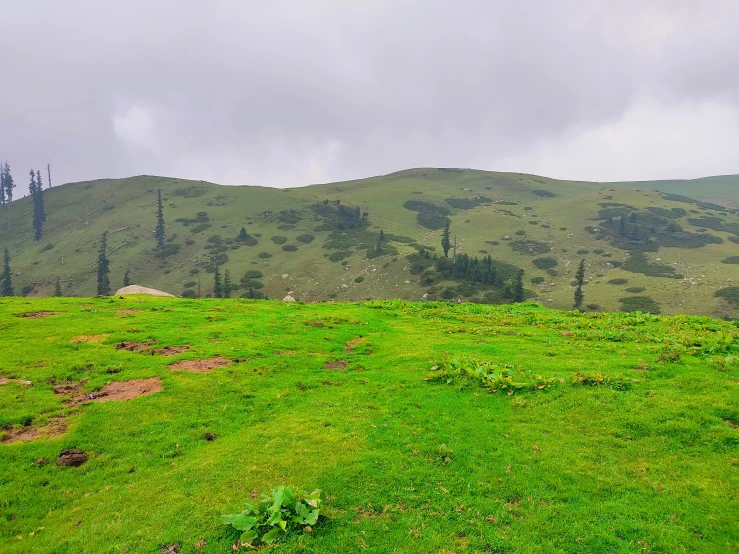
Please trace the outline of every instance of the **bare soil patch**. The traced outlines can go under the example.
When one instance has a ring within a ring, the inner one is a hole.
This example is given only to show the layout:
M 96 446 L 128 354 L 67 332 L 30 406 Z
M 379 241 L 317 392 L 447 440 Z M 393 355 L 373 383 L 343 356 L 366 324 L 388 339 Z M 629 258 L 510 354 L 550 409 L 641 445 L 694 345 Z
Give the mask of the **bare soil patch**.
M 324 369 L 333 370 L 335 371 L 340 370 L 345 370 L 348 364 L 345 360 L 333 360 L 324 364 Z
M 10 378 L 0 377 L 0 385 L 2 385 L 13 382 L 29 387 L 33 385 L 31 381 Z
M 57 314 L 57 312 L 52 312 L 42 311 L 40 312 L 29 312 L 25 313 L 15 314 L 15 317 L 26 318 L 42 318 L 52 316 Z
M 2 443 L 25 442 L 40 439 L 49 438 L 61 435 L 68 429 L 63 417 L 58 417 L 53 419 L 47 424 L 43 426 L 12 426 L 6 429 L 5 433 L 0 440 Z
M 352 339 L 347 342 L 344 351 L 348 353 L 354 352 L 354 348 L 359 345 L 365 342 L 366 338 L 359 337 L 359 338 Z
M 190 349 L 190 345 L 183 345 L 179 346 L 167 346 L 153 350 L 155 354 L 165 356 L 173 356 L 185 352 Z
M 71 467 L 79 467 L 88 461 L 89 457 L 84 451 L 77 449 L 64 449 L 57 457 L 56 464 L 60 466 Z
M 192 360 L 185 360 L 169 365 L 170 370 L 179 370 L 200 373 L 207 373 L 214 369 L 224 368 L 230 366 L 232 362 L 231 360 L 222 356 L 218 356 L 210 359 Z
M 116 345 L 116 350 L 124 350 L 132 352 L 137 352 L 145 350 L 154 345 L 156 341 L 152 340 L 146 342 L 124 341 Z
M 70 342 L 75 343 L 98 343 L 103 341 L 108 335 L 102 334 L 97 335 L 84 335 L 72 338 Z
M 145 311 L 142 309 L 120 309 L 115 312 L 119 315 L 132 315 L 136 313 L 139 313 Z
M 60 396 L 66 396 L 70 398 L 63 404 L 70 406 L 86 405 L 93 402 L 126 401 L 142 396 L 159 392 L 163 390 L 160 378 L 153 377 L 148 379 L 116 382 L 110 383 L 97 392 L 83 393 L 82 388 L 86 380 L 76 383 L 63 383 L 55 386 L 54 393 Z

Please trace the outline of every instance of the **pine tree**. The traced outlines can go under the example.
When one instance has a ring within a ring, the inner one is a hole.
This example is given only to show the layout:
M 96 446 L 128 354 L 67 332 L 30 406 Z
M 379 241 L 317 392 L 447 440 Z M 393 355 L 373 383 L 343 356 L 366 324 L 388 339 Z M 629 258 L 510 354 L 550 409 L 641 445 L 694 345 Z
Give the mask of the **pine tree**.
M 232 286 L 230 272 L 227 268 L 224 272 L 223 294 L 223 298 L 231 298 Z
M 451 220 L 447 219 L 443 232 L 441 241 L 441 245 L 444 252 L 444 257 L 448 259 L 448 253 L 451 247 L 450 234 L 450 221 Z
M 161 189 L 157 189 L 157 221 L 154 234 L 156 241 L 157 245 L 157 249 L 163 250 L 164 246 L 165 234 L 165 227 L 163 213 L 163 206 L 162 202 Z
M 384 239 L 384 232 L 381 228 L 380 233 L 378 239 L 376 243 L 375 250 L 377 253 L 381 252 L 382 247 L 382 243 Z
M 43 224 L 46 220 L 46 216 L 44 206 L 44 196 L 40 171 L 36 171 L 34 179 L 34 173 L 32 169 L 30 173 L 31 179 L 29 186 L 29 191 L 33 199 L 33 226 L 35 233 L 35 240 L 37 241 L 42 238 L 43 230 Z
M 214 274 L 214 287 L 213 289 L 215 298 L 223 298 L 223 290 L 219 266 L 220 265 L 216 264 Z
M 123 286 L 126 287 L 131 285 L 130 272 L 128 268 L 125 272 L 123 280 Z
M 4 206 L 6 202 L 5 183 L 5 171 L 4 166 L 0 163 L 0 205 Z
M 524 287 L 523 282 L 524 270 L 520 268 L 514 280 L 513 289 L 513 298 L 514 302 L 519 303 L 524 301 Z
M 54 295 L 55 297 L 59 297 L 63 296 L 62 291 L 60 278 L 57 275 Z
M 97 268 L 98 272 L 97 281 L 97 294 L 103 296 L 109 296 L 111 291 L 109 275 L 109 262 L 106 251 L 107 247 L 107 231 L 102 234 L 100 247 L 99 247 Z
M 242 242 L 248 240 L 249 237 L 245 228 L 246 227 L 242 227 L 236 239 L 237 241 L 241 241 Z
M 7 162 L 5 162 L 3 168 L 4 181 L 5 195 L 5 200 L 8 204 L 12 202 L 13 196 L 13 190 L 16 186 L 11 175 L 10 168 Z
M 10 259 L 9 252 L 6 247 L 4 250 L 3 262 L 2 285 L 0 289 L 0 296 L 13 296 L 14 294 L 12 284 L 11 272 L 10 267 Z
M 574 294 L 574 306 L 576 310 L 581 310 L 582 305 L 584 298 L 584 294 L 582 288 L 584 284 L 585 270 L 584 261 L 586 260 L 582 259 L 578 267 L 575 277 L 576 283 L 576 288 Z
M 251 287 L 250 287 L 247 293 L 247 298 L 251 299 L 255 299 L 256 297 L 256 295 L 254 289 Z
M 621 236 L 626 235 L 626 223 L 625 218 L 623 215 L 620 219 L 620 228 L 619 230 Z

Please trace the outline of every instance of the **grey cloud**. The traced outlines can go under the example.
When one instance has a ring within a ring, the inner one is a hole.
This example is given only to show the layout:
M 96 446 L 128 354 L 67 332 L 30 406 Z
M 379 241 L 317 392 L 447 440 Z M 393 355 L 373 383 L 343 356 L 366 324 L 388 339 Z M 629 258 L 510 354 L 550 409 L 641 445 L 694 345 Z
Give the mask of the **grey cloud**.
M 735 158 L 721 148 L 709 150 L 715 137 L 739 138 L 730 128 L 739 112 L 739 39 L 731 26 L 739 14 L 739 4 L 731 0 L 575 1 L 430 0 L 318 1 L 176 1 L 104 3 L 86 0 L 19 2 L 5 0 L 0 40 L 6 85 L 0 88 L 0 157 L 9 159 L 17 175 L 51 161 L 56 182 L 147 173 L 206 179 L 217 182 L 290 186 L 375 175 L 413 166 L 456 166 L 544 173 L 555 177 L 601 179 L 677 177 L 736 171 Z M 689 128 L 696 132 L 690 140 L 662 140 L 656 121 L 672 133 Z M 634 138 L 640 138 L 640 151 L 634 151 Z

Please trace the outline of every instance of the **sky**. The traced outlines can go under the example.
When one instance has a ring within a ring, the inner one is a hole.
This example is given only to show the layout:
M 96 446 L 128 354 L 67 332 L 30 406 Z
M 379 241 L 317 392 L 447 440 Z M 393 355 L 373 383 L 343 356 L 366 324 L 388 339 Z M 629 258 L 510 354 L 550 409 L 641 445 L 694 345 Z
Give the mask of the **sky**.
M 94 0 L 0 0 L 0 49 L 3 67 L 0 90 L 0 159 L 7 160 L 22 191 L 29 171 L 51 164 L 53 183 L 147 174 L 206 180 L 219 183 L 286 187 L 380 175 L 412 167 L 458 167 L 540 174 L 554 178 L 601 181 L 688 178 L 739 172 L 739 2 L 732 0 L 279 0 L 128 0 L 119 3 Z

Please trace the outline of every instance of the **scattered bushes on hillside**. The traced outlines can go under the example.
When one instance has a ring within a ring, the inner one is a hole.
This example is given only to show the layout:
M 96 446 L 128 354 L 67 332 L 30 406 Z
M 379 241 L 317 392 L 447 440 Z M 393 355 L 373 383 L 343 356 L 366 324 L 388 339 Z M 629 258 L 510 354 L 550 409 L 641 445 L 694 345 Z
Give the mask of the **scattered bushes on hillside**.
M 586 249 L 582 249 L 575 252 L 579 255 L 586 255 L 590 253 L 590 251 Z
M 730 286 L 732 287 L 727 287 L 717 290 L 714 294 L 715 298 L 716 297 L 722 298 L 727 301 L 735 304 L 739 304 L 739 286 Z
M 558 265 L 558 263 L 556 259 L 549 257 L 543 257 L 541 258 L 536 258 L 532 260 L 532 264 L 539 269 L 546 270 L 554 267 Z
M 624 270 L 634 273 L 641 273 L 649 276 L 682 279 L 683 276 L 675 271 L 674 267 L 649 262 L 647 257 L 643 252 L 635 251 L 630 254 L 628 261 L 622 265 Z M 611 262 L 613 266 L 617 262 Z
M 524 230 L 517 230 L 514 234 L 518 236 L 524 236 L 526 235 L 526 231 Z
M 654 299 L 646 296 L 631 296 L 618 299 L 620 301 L 622 311 L 629 312 L 633 312 L 638 311 L 643 313 L 658 314 L 661 312 L 660 308 Z
M 551 251 L 551 247 L 547 243 L 530 239 L 511 241 L 509 244 L 512 249 L 519 254 L 532 255 L 548 253 Z
M 197 296 L 196 291 L 191 289 L 187 289 L 183 290 L 180 296 L 183 298 L 196 298 Z

